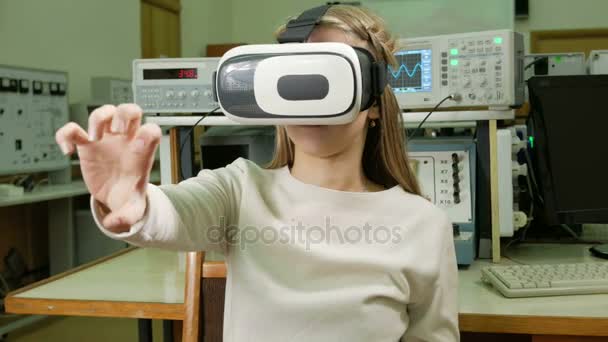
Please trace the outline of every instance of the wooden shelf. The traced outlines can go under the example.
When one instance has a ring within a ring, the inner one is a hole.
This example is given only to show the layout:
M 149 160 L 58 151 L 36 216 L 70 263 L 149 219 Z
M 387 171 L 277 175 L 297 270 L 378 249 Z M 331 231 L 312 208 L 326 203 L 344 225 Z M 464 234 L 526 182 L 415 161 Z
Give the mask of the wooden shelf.
M 18 196 L 0 197 L 0 207 L 33 203 L 77 196 L 87 194 L 88 190 L 83 180 L 78 180 L 65 184 L 42 185 L 32 192 L 27 192 Z M 150 183 L 160 183 L 160 170 L 152 170 L 150 177 Z
M 73 181 L 73 182 L 65 184 L 42 185 L 33 191 L 24 193 L 24 194 L 18 196 L 0 197 L 0 207 L 15 205 L 32 203 L 76 196 L 88 193 L 88 191 L 83 181 Z

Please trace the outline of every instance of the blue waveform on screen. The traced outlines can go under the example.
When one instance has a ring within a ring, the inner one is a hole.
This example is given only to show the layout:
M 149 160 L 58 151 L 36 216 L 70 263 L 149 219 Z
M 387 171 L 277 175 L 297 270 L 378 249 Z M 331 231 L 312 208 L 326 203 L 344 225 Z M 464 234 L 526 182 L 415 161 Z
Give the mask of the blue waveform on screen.
M 417 63 L 412 70 L 410 72 L 405 64 L 401 64 L 397 71 L 394 71 L 391 66 L 387 66 L 391 74 L 395 79 L 399 78 L 402 72 L 404 72 L 409 76 L 407 77 L 411 78 L 415 75 L 417 70 L 421 69 L 421 63 Z

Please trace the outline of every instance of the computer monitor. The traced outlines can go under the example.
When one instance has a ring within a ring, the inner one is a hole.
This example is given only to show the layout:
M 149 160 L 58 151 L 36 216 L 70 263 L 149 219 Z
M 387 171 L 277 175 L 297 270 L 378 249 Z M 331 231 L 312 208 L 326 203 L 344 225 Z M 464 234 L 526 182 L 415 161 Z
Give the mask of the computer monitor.
M 248 159 L 263 167 L 272 160 L 275 144 L 275 128 L 264 126 L 257 127 L 251 126 L 214 126 L 207 129 L 200 139 L 200 143 L 202 159 L 201 169 L 214 169 L 226 166 L 240 157 Z
M 546 223 L 553 225 L 562 224 L 608 223 L 608 197 L 605 193 L 608 189 L 608 160 L 606 153 L 608 130 L 608 110 L 605 97 L 608 93 L 608 75 L 580 75 L 576 76 L 535 76 L 528 81 L 531 109 L 528 127 L 530 139 L 529 146 L 534 174 L 537 184 Z

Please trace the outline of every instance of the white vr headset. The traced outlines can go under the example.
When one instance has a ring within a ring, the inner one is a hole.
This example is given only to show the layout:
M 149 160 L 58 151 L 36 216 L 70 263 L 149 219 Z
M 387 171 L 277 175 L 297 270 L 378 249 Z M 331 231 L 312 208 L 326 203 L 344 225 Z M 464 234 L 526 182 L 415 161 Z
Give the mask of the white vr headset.
M 227 52 L 220 60 L 217 71 L 214 75 L 215 95 L 224 114 L 237 122 L 251 124 L 273 124 L 318 125 L 341 124 L 352 122 L 360 111 L 370 108 L 382 93 L 387 84 L 385 63 L 376 61 L 371 53 L 365 49 L 354 47 L 341 43 L 304 43 L 330 5 L 313 8 L 304 12 L 296 19 L 289 22 L 285 30 L 278 39 L 279 43 L 300 43 L 294 44 L 247 45 L 235 48 Z

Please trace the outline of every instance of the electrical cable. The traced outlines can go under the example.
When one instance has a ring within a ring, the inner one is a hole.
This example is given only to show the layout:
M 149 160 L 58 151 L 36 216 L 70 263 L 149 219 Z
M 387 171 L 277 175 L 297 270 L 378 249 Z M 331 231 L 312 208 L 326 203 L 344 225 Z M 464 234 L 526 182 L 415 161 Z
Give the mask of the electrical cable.
M 191 127 L 187 134 L 183 137 L 178 153 L 180 162 L 183 154 L 183 149 L 185 145 L 186 141 L 188 141 L 188 140 L 194 129 L 199 123 L 209 115 L 215 112 L 221 108 L 217 107 L 207 113 L 204 113 L 198 121 L 193 125 Z M 184 174 L 180 164 L 180 175 L 183 181 L 184 180 L 185 180 Z
M 32 191 L 36 191 L 41 185 L 46 183 L 47 184 L 49 183 L 49 179 L 47 178 L 43 178 L 34 183 L 33 188 L 32 186 Z
M 2 297 L 7 294 L 11 291 L 11 288 L 6 280 L 2 274 L 0 274 L 0 285 L 2 285 L 0 289 L 0 293 L 2 296 Z
M 540 203 L 544 205 L 544 199 L 542 195 L 538 184 L 535 175 L 534 170 L 528 150 L 524 148 L 524 154 L 526 158 L 526 164 L 528 165 L 529 171 L 528 173 L 529 177 L 528 177 L 534 187 L 536 197 L 540 202 Z M 595 243 L 595 241 L 586 241 L 580 236 L 569 226 L 565 224 L 560 224 L 559 226 L 575 239 L 577 242 L 584 243 Z M 522 232 L 522 235 L 519 242 L 523 242 L 525 240 L 529 225 L 527 225 Z M 534 198 L 535 198 L 534 194 L 532 194 L 531 209 L 533 208 Z
M 581 237 L 577 234 L 569 226 L 565 224 L 561 224 L 560 227 L 570 234 L 572 237 L 579 241 L 581 240 Z
M 548 62 L 548 57 L 546 56 L 542 57 L 537 58 L 533 61 L 528 64 L 524 67 L 524 70 L 526 70 L 533 66 L 534 65 L 541 62 L 542 61 L 547 60 Z
M 529 171 L 528 174 L 529 175 L 531 180 L 534 187 L 535 192 L 541 204 L 544 204 L 544 199 L 541 194 L 535 175 L 534 170 L 528 150 L 524 148 L 524 154 L 526 159 L 526 163 L 528 166 Z
M 527 232 L 531 225 L 534 217 L 534 193 L 533 191 L 529 173 L 526 177 L 526 182 L 530 199 L 530 208 L 526 225 L 522 228 L 522 232 L 519 241 L 522 242 L 525 240 Z
M 450 94 L 450 95 L 446 97 L 439 102 L 435 106 L 425 117 L 419 124 L 417 127 L 408 138 L 410 141 L 414 139 L 419 131 L 422 127 L 423 125 L 433 112 L 437 110 L 441 104 L 442 104 L 449 99 L 451 99 L 457 101 L 460 96 L 456 94 Z

